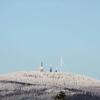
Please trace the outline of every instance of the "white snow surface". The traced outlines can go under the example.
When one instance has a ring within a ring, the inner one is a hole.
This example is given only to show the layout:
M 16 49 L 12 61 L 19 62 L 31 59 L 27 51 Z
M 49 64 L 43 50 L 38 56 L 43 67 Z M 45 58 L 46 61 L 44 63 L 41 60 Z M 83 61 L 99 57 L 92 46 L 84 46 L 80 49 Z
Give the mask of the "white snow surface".
M 4 80 L 8 81 L 12 81 L 21 82 L 32 84 L 40 84 L 54 86 L 73 87 L 78 88 L 82 87 L 80 88 L 85 87 L 100 87 L 100 80 L 97 80 L 93 78 L 85 76 L 75 74 L 62 72 L 48 72 L 32 71 L 22 71 L 18 72 L 15 72 L 3 75 L 0 75 L 0 81 Z

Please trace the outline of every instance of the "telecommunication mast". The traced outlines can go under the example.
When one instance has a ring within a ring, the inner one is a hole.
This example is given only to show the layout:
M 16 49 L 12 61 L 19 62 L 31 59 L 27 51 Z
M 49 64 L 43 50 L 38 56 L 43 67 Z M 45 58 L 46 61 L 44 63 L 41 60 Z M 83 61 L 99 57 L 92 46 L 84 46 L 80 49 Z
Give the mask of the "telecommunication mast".
M 43 65 L 43 61 L 41 61 L 40 70 L 40 72 L 43 72 L 44 70 Z

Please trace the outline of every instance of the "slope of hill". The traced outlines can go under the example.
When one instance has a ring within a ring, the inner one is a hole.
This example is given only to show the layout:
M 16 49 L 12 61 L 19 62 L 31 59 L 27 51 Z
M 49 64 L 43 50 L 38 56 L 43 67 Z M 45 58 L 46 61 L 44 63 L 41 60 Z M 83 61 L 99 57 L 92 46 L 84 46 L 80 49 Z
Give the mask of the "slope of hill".
M 0 76 L 0 100 L 60 100 L 60 97 L 62 96 L 68 99 L 61 99 L 62 100 L 73 100 L 74 96 L 76 99 L 75 100 L 100 100 L 100 81 L 89 77 L 73 74 L 68 73 L 54 72 L 45 72 L 33 71 L 25 72 L 27 71 L 24 71 L 20 72 L 16 72 Z M 77 99 L 78 96 L 80 98 L 80 96 L 84 98 L 86 99 L 83 99 Z M 85 98 L 89 98 L 87 99 Z

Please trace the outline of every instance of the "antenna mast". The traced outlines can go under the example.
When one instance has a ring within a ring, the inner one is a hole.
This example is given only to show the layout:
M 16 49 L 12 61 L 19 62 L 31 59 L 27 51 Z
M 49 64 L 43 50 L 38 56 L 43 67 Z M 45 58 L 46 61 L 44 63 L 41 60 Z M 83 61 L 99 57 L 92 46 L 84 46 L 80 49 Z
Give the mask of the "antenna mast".
M 60 62 L 60 66 L 62 69 L 63 65 L 62 57 L 61 55 Z
M 43 72 L 44 70 L 43 66 L 43 62 L 41 60 L 40 72 Z
M 62 73 L 63 64 L 63 60 L 61 55 L 60 62 L 60 67 Z

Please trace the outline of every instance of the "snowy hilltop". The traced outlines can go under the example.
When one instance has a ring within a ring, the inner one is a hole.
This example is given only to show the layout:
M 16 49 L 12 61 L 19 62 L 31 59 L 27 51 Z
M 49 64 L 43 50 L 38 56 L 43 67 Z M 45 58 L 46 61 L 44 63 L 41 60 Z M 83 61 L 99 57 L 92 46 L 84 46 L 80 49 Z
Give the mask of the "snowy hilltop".
M 20 71 L 22 72 L 16 72 L 3 75 L 0 76 L 0 100 L 60 100 L 59 98 L 55 98 L 61 93 L 66 96 L 73 96 L 77 94 L 77 95 L 81 94 L 80 95 L 84 94 L 85 95 L 92 96 L 94 95 L 96 99 L 96 100 L 100 100 L 100 81 L 93 78 L 79 75 L 70 73 L 58 72 L 48 72 L 42 71 L 44 72 L 38 71 L 28 71 L 30 72 L 24 71 Z M 68 99 L 68 98 L 64 100 L 74 100 L 72 99 Z M 81 100 L 85 100 L 87 99 L 83 99 Z M 89 98 L 88 100 L 90 100 Z

